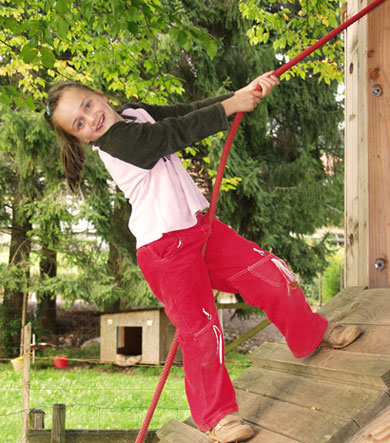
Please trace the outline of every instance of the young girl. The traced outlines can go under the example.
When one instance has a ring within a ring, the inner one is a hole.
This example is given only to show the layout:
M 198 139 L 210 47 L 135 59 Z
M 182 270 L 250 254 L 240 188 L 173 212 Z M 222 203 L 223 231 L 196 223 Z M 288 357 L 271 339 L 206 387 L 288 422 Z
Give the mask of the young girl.
M 238 410 L 233 387 L 224 364 L 223 336 L 214 301 L 213 289 L 241 294 L 246 301 L 264 311 L 285 337 L 287 344 L 295 357 L 300 358 L 310 355 L 320 344 L 324 346 L 343 347 L 355 340 L 361 331 L 355 326 L 345 327 L 339 325 L 326 332 L 329 323 L 320 315 L 312 312 L 294 276 L 283 261 L 254 243 L 245 239 L 218 219 L 211 225 L 203 212 L 209 204 L 182 165 L 176 152 L 212 134 L 228 128 L 228 117 L 238 112 L 252 111 L 262 99 L 280 82 L 272 73 L 265 73 L 237 92 L 186 105 L 158 106 L 141 103 L 128 105 L 118 113 L 110 106 L 104 95 L 77 83 L 68 83 L 56 86 L 50 90 L 46 112 L 46 118 L 58 136 L 64 168 L 71 190 L 80 181 L 85 159 L 83 143 L 91 143 L 114 180 L 133 207 L 129 227 L 136 238 L 138 263 L 155 296 L 163 303 L 167 314 L 179 331 L 179 341 L 183 354 L 186 391 L 193 419 L 201 431 L 208 431 L 211 439 L 218 442 L 230 442 L 251 438 L 254 431 L 235 414 Z M 201 249 L 207 240 L 207 248 L 204 257 Z M 255 91 L 259 84 L 263 92 Z

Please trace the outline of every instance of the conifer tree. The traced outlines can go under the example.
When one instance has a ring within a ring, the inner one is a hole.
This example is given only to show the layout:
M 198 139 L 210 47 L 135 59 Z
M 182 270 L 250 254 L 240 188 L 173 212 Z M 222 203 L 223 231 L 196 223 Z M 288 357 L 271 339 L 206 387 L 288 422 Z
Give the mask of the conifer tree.
M 234 183 L 238 176 L 241 180 L 234 191 L 222 192 L 217 209 L 219 215 L 242 234 L 284 258 L 304 278 L 310 281 L 324 264 L 327 248 L 325 239 L 317 244 L 310 244 L 305 240 L 319 227 L 343 223 L 343 142 L 340 127 L 343 116 L 343 106 L 337 96 L 338 81 L 327 78 L 327 82 L 321 82 L 309 67 L 304 79 L 300 75 L 284 81 L 263 101 L 254 112 L 244 116 L 231 151 L 226 174 Z M 276 56 L 271 34 L 268 41 L 256 46 L 251 45 L 247 33 L 252 23 L 241 15 L 238 0 L 226 2 L 205 2 L 198 0 L 182 0 L 181 5 L 191 22 L 206 29 L 220 43 L 214 60 L 210 60 L 202 49 L 189 47 L 187 51 L 177 50 L 180 61 L 178 75 L 185 79 L 185 88 L 189 101 L 224 92 L 237 90 L 249 81 L 264 72 L 278 68 L 282 62 Z M 211 187 L 212 169 L 217 169 L 224 138 L 213 137 L 211 144 L 198 146 L 199 152 L 195 159 L 209 175 L 204 177 Z M 325 158 L 332 159 L 332 170 L 326 170 Z M 278 4 L 269 4 L 269 8 L 278 8 Z M 233 187 L 227 182 L 227 188 Z

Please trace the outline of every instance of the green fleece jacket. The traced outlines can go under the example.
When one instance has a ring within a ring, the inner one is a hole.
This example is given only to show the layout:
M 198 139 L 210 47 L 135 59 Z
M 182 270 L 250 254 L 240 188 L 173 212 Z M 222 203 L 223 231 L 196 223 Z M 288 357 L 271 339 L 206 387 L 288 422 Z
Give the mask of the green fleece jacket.
M 124 117 L 128 120 L 115 123 L 103 136 L 93 143 L 111 156 L 144 169 L 151 169 L 160 158 L 174 153 L 219 131 L 227 129 L 227 118 L 221 102 L 231 97 L 233 93 L 228 94 L 188 104 L 180 104 L 164 106 L 154 105 L 148 105 L 143 103 L 129 104 L 122 109 L 135 108 L 141 108 L 148 112 L 157 123 L 147 123 L 139 124 L 131 121 L 131 117 Z

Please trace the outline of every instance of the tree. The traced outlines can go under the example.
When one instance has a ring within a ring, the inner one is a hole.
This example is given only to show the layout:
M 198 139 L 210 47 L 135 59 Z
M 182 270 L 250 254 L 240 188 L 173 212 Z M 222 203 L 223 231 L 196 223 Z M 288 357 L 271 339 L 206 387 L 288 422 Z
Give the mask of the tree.
M 343 118 L 342 104 L 337 97 L 338 82 L 325 72 L 321 71 L 327 82 L 318 82 L 319 77 L 309 70 L 306 75 L 285 78 L 266 100 L 262 102 L 256 111 L 244 117 L 237 135 L 229 158 L 226 176 L 232 179 L 242 178 L 236 190 L 222 193 L 217 210 L 220 216 L 242 234 L 286 259 L 296 272 L 310 281 L 325 263 L 327 247 L 325 241 L 310 246 L 304 238 L 321 226 L 341 223 L 343 216 L 343 151 L 340 124 Z M 260 73 L 277 68 L 283 62 L 275 51 L 276 31 L 270 31 L 269 39 L 258 46 L 251 45 L 245 31 L 251 28 L 251 22 L 240 15 L 241 2 L 205 2 L 197 0 L 184 0 L 182 5 L 189 20 L 206 29 L 219 43 L 218 51 L 212 62 L 200 47 L 185 51 L 176 47 L 181 62 L 173 71 L 185 79 L 189 100 L 197 99 L 228 90 L 237 90 Z M 204 179 L 210 183 L 220 158 L 223 138 L 215 136 L 206 144 L 200 144 L 194 162 L 204 170 Z M 324 155 L 333 158 L 333 166 L 331 171 L 326 170 L 323 160 Z M 278 2 L 265 4 L 269 11 L 285 7 Z
M 216 45 L 205 33 L 188 24 L 183 26 L 179 16 L 174 13 L 166 14 L 158 0 L 116 0 L 112 2 L 86 0 L 82 2 L 70 0 L 24 2 L 20 0 L 0 0 L 0 100 L 7 106 L 14 110 L 28 106 L 30 110 L 42 109 L 48 85 L 54 81 L 75 80 L 100 88 L 109 93 L 114 104 L 123 99 L 148 97 L 151 102 L 164 102 L 171 91 L 181 92 L 179 80 L 160 70 L 160 61 L 168 56 L 157 47 L 164 35 L 170 35 L 179 42 L 201 42 L 212 56 Z M 54 309 L 56 291 L 60 290 L 71 298 L 76 292 L 81 298 L 93 295 L 102 301 L 119 297 L 118 290 L 120 282 L 112 284 L 112 274 L 101 271 L 102 261 L 91 259 L 100 247 L 92 248 L 91 254 L 86 254 L 84 247 L 80 247 L 77 263 L 92 264 L 89 270 L 98 268 L 97 272 L 101 277 L 98 282 L 92 278 L 84 279 L 81 285 L 66 281 L 61 275 L 57 275 L 56 252 L 64 247 L 62 226 L 69 215 L 62 205 L 55 205 L 63 177 L 48 183 L 44 165 L 47 159 L 23 157 L 23 149 L 30 150 L 27 141 L 18 158 L 14 157 L 12 151 L 3 148 L 3 159 L 12 166 L 10 173 L 12 177 L 22 178 L 22 185 L 30 191 L 22 199 L 12 198 L 11 193 L 1 200 L 2 208 L 9 207 L 1 215 L 2 221 L 8 222 L 12 208 L 14 215 L 14 225 L 21 217 L 14 214 L 29 213 L 22 231 L 26 237 L 25 245 L 29 245 L 32 237 L 40 242 L 40 261 L 41 277 L 35 286 L 40 298 L 38 314 L 41 325 L 52 329 L 56 318 L 43 316 L 46 308 Z M 104 217 L 111 216 L 110 207 L 115 197 L 100 166 L 95 169 L 87 169 L 82 189 L 91 205 L 88 209 L 85 205 L 80 211 L 96 224 L 99 235 L 110 243 L 112 253 L 109 258 L 110 269 L 120 279 L 123 272 L 123 263 L 116 263 L 115 255 L 124 239 L 114 230 L 107 227 L 107 219 L 103 222 Z M 34 164 L 33 168 L 43 174 L 32 174 L 32 179 L 19 173 L 27 158 Z M 2 127 L 13 127 L 12 117 L 2 118 Z M 26 250 L 23 266 L 27 268 L 30 250 Z M 19 181 L 3 182 L 4 188 L 11 183 L 14 190 Z M 67 244 L 68 251 L 75 246 L 70 240 Z M 48 146 L 43 142 L 41 147 L 44 151 Z M 3 275 L 11 271 L 8 266 Z M 9 130 L 6 137 L 13 137 Z M 59 155 L 53 151 L 53 155 L 56 159 Z M 20 252 L 19 246 L 11 246 Z M 5 307 L 8 298 L 6 289 Z M 35 113 L 35 119 L 42 117 Z M 69 254 L 69 260 L 76 259 Z M 38 189 L 39 196 L 33 193 Z
M 181 44 L 192 42 L 205 45 L 210 55 L 215 54 L 215 44 L 207 35 L 189 24 L 183 25 L 180 16 L 174 12 L 167 14 L 159 0 L 116 0 L 109 2 L 101 0 L 86 0 L 82 1 L 66 0 L 49 1 L 39 0 L 27 3 L 21 0 L 1 0 L 0 30 L 0 75 L 3 79 L 1 89 L 1 98 L 8 106 L 12 102 L 18 106 L 26 104 L 33 110 L 35 102 L 44 100 L 47 83 L 68 79 L 77 80 L 128 97 L 148 97 L 151 101 L 160 102 L 166 99 L 167 94 L 173 90 L 180 91 L 180 83 L 176 78 L 160 69 L 160 62 L 168 56 L 159 52 L 158 45 L 162 37 L 168 34 L 172 36 Z
M 4 296 L 0 321 L 2 333 L 2 352 L 17 348 L 20 327 L 19 323 L 23 306 L 23 295 L 29 291 L 30 269 L 30 257 L 32 245 L 31 238 L 33 223 L 31 208 L 37 200 L 45 186 L 45 182 L 41 180 L 40 172 L 46 172 L 47 177 L 51 177 L 56 169 L 50 161 L 50 157 L 45 149 L 53 140 L 53 136 L 47 132 L 37 120 L 35 114 L 30 112 L 12 112 L 8 109 L 2 109 L 2 116 L 0 140 L 0 157 L 3 163 L 3 168 L 6 172 L 6 180 L 2 188 L 3 202 L 2 213 L 12 213 L 11 219 L 3 218 L 9 225 L 3 225 L 2 230 L 7 229 L 11 236 L 8 267 L 2 270 L 2 283 L 4 287 Z M 41 170 L 36 167 L 40 156 Z
M 240 11 L 245 18 L 252 22 L 247 32 L 250 42 L 254 45 L 271 43 L 275 52 L 283 62 L 290 60 L 305 49 L 313 44 L 320 38 L 338 26 L 338 22 L 340 18 L 340 6 L 343 2 L 332 0 L 275 0 L 268 3 L 261 3 L 257 0 L 240 0 Z M 343 41 L 338 37 L 320 49 L 315 55 L 303 61 L 286 72 L 282 78 L 288 78 L 295 76 L 305 79 L 308 74 L 318 74 L 319 81 L 324 80 L 329 86 L 333 80 L 341 82 L 343 78 Z

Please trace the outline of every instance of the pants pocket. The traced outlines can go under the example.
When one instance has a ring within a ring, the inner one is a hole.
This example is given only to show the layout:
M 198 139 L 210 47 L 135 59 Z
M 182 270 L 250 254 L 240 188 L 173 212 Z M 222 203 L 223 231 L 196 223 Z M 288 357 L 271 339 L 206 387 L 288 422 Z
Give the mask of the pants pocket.
M 211 320 L 206 324 L 206 326 L 196 333 L 194 336 L 195 341 L 198 343 L 198 347 L 200 354 L 200 360 L 202 366 L 210 366 L 214 365 L 218 363 L 222 364 L 224 360 L 224 350 L 223 335 L 219 325 L 214 324 Z
M 154 257 L 157 261 L 164 261 L 168 260 L 172 258 L 182 249 L 183 245 L 183 240 L 177 235 L 169 235 L 149 244 L 145 246 Z

